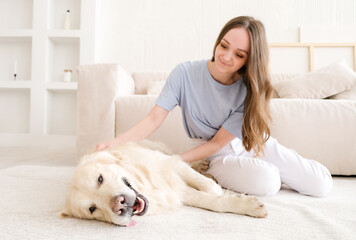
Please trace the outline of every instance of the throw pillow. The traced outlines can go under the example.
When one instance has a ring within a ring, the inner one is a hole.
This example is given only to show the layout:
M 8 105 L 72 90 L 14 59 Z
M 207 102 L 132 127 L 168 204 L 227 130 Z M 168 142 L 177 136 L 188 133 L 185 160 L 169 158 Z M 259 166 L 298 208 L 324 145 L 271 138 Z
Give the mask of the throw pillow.
M 330 99 L 341 99 L 356 100 L 356 73 L 354 72 L 355 77 L 352 85 L 350 89 L 347 90 L 337 94 L 330 97 Z
M 282 81 L 275 84 L 274 83 L 274 87 L 278 93 L 281 98 L 296 98 L 319 99 L 326 98 L 344 91 L 350 89 L 354 81 L 356 81 L 356 75 L 354 71 L 348 66 L 344 60 L 339 62 L 332 64 L 318 70 L 307 73 L 286 81 Z
M 169 72 L 136 72 L 132 73 L 132 78 L 134 79 L 135 83 L 135 93 L 138 94 L 147 94 L 148 88 L 148 86 L 154 82 L 159 81 L 166 81 L 167 77 L 168 79 Z

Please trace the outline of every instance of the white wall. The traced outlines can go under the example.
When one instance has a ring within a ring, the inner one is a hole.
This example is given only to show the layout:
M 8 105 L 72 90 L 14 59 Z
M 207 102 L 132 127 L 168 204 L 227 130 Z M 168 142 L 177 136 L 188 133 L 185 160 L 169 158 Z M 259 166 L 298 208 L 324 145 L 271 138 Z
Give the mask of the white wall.
M 96 62 L 116 62 L 129 72 L 142 71 L 169 71 L 179 62 L 187 60 L 210 58 L 215 40 L 222 26 L 231 18 L 241 15 L 249 15 L 261 20 L 265 24 L 269 42 L 299 42 L 300 38 L 299 29 L 308 26 L 341 28 L 356 29 L 356 0 L 350 0 L 178 0 L 101 0 L 98 16 L 96 55 Z M 353 35 L 341 40 L 356 42 Z M 327 33 L 325 42 L 329 41 Z M 330 33 L 330 37 L 334 34 Z

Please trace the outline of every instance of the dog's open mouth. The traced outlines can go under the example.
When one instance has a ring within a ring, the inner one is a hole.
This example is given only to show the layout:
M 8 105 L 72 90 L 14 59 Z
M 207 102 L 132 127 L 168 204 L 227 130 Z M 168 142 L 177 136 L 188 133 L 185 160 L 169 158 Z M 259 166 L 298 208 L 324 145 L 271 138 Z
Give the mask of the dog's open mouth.
M 131 208 L 132 210 L 132 215 L 136 215 L 140 216 L 145 214 L 146 213 L 148 209 L 149 203 L 146 197 L 145 197 L 139 193 L 138 192 L 137 190 L 132 187 L 132 186 L 126 178 L 122 178 L 122 180 L 125 184 L 128 187 L 135 192 L 136 196 L 135 202 Z
M 132 206 L 133 214 L 133 215 L 137 215 L 139 216 L 143 215 L 147 212 L 149 203 L 148 201 L 143 195 L 139 194 L 138 194 L 135 201 L 134 205 Z

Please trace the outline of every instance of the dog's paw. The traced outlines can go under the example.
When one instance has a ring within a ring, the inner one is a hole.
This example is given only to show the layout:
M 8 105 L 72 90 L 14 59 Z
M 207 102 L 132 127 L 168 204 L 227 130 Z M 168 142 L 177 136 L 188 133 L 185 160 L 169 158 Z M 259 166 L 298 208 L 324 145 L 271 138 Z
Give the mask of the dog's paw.
M 246 198 L 246 211 L 245 213 L 246 215 L 258 218 L 264 218 L 268 216 L 268 211 L 266 206 L 255 197 L 254 196 L 250 196 L 242 195 L 243 196 Z
M 225 189 L 224 193 L 225 197 L 230 200 L 226 202 L 225 206 L 227 211 L 229 211 L 233 213 L 245 215 L 258 218 L 263 218 L 267 217 L 268 214 L 267 207 L 255 197 L 254 196 L 250 196 L 243 194 L 239 194 Z M 230 201 L 231 205 L 229 203 Z
M 209 167 L 210 161 L 206 160 L 198 160 L 200 161 L 196 161 L 192 163 L 190 163 L 191 169 L 192 167 L 195 171 L 199 172 L 199 173 L 204 175 L 208 169 Z

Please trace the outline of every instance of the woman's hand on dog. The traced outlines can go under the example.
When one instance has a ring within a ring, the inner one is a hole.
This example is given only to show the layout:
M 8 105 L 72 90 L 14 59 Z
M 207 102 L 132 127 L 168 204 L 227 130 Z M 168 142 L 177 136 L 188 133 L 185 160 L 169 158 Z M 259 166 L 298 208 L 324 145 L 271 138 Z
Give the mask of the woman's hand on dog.
M 115 146 L 119 144 L 117 138 L 113 139 L 112 140 L 97 144 L 96 147 L 95 153 L 96 152 L 104 150 L 109 149 L 110 149 Z

